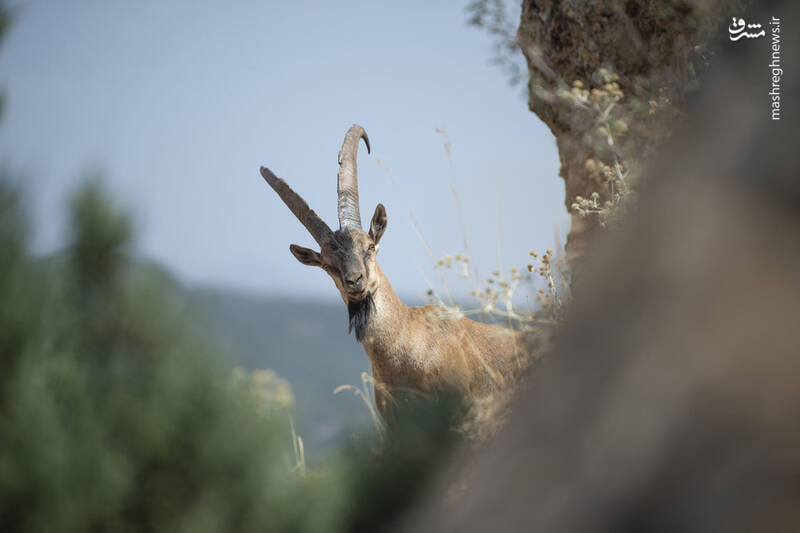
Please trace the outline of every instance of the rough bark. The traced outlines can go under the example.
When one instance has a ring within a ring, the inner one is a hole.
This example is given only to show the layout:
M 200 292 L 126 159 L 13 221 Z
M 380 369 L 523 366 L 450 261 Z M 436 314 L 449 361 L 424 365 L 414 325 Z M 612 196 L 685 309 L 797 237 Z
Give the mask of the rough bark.
M 455 504 L 445 508 L 428 498 L 408 520 L 403 531 L 469 532 L 488 531 L 800 531 L 800 424 L 797 318 L 800 314 L 800 240 L 800 183 L 797 179 L 800 156 L 796 146 L 800 125 L 788 105 L 780 122 L 771 120 L 768 93 L 767 42 L 747 47 L 727 46 L 728 56 L 716 59 L 686 125 L 681 127 L 652 167 L 638 201 L 619 229 L 594 239 L 567 323 L 518 398 L 507 426 L 475 459 L 469 487 Z M 800 6 L 787 3 L 753 18 L 762 23 L 777 15 L 786 26 L 800 15 Z M 782 79 L 782 95 L 800 94 L 800 73 L 787 69 Z M 798 50 L 800 33 L 782 31 L 782 50 Z M 456 462 L 449 466 L 456 472 L 464 466 Z
M 577 196 L 588 198 L 596 191 L 604 201 L 610 195 L 602 179 L 585 167 L 589 158 L 613 164 L 615 157 L 629 165 L 642 160 L 662 139 L 676 117 L 676 113 L 650 112 L 649 102 L 668 102 L 679 107 L 687 95 L 697 87 L 698 79 L 710 54 L 708 45 L 723 15 L 709 0 L 614 0 L 607 2 L 563 0 L 524 0 L 517 39 L 527 62 L 529 71 L 529 108 L 549 126 L 556 138 L 561 162 L 560 176 L 565 180 L 567 209 L 572 213 L 572 225 L 567 244 L 567 258 L 574 272 L 579 263 L 589 237 L 598 228 L 597 218 L 579 216 L 570 208 Z M 612 148 L 595 134 L 598 126 L 597 117 L 587 110 L 570 104 L 558 96 L 559 91 L 569 91 L 577 79 L 588 90 L 602 88 L 605 82 L 598 74 L 601 67 L 619 76 L 617 83 L 624 96 L 614 107 L 613 116 L 624 119 L 629 128 Z

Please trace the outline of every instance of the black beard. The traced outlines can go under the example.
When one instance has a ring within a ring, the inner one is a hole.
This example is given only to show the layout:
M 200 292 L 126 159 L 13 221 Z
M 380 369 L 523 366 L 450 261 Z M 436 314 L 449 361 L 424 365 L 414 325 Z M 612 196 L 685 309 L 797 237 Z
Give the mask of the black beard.
M 372 296 L 369 292 L 361 301 L 353 302 L 349 300 L 347 304 L 349 317 L 349 323 L 348 334 L 355 330 L 355 335 L 358 342 L 362 342 L 364 338 L 366 330 L 371 314 L 375 309 L 375 304 Z

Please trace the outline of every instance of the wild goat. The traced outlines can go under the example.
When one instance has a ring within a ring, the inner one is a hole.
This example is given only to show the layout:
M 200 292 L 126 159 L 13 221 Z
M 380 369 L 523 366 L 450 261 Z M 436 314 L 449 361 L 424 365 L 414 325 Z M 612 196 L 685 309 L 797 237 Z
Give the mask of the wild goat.
M 265 167 L 260 168 L 261 175 L 311 234 L 320 247 L 320 252 L 292 244 L 289 251 L 304 265 L 320 267 L 332 278 L 348 309 L 350 329 L 362 344 L 370 360 L 375 382 L 375 402 L 384 419 L 390 420 L 390 401 L 393 394 L 405 391 L 427 392 L 443 385 L 458 387 L 467 397 L 475 397 L 491 390 L 491 385 L 502 386 L 517 366 L 516 356 L 520 341 L 519 334 L 513 330 L 457 317 L 450 311 L 440 306 L 408 307 L 401 302 L 377 262 L 379 243 L 387 227 L 387 214 L 381 203 L 376 208 L 367 233 L 363 231 L 360 218 L 356 162 L 357 145 L 362 138 L 369 152 L 369 140 L 362 126 L 354 125 L 347 132 L 339 156 L 338 189 L 338 215 L 340 228 L 335 232 L 282 180 Z

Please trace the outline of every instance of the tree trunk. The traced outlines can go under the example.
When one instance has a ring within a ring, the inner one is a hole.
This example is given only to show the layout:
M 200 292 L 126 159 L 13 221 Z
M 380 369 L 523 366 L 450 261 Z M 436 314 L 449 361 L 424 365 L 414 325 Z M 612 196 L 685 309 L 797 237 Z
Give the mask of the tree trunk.
M 573 218 L 566 248 L 568 263 L 575 275 L 589 237 L 600 228 L 602 218 L 593 213 L 583 217 L 573 207 L 577 197 L 590 198 L 597 192 L 600 205 L 614 200 L 614 192 L 603 175 L 587 164 L 587 160 L 593 159 L 613 168 L 616 162 L 629 169 L 637 167 L 672 128 L 686 95 L 698 87 L 698 77 L 710 56 L 709 43 L 727 10 L 711 9 L 712 2 L 668 0 L 649 1 L 617 0 L 609 2 L 559 0 L 524 0 L 517 37 L 529 69 L 529 108 L 548 125 L 556 138 L 561 162 L 560 176 L 565 180 L 567 208 Z M 588 106 L 575 105 L 567 96 L 576 96 L 575 81 L 591 101 L 597 91 L 611 90 L 620 96 L 604 120 L 590 102 Z M 614 75 L 619 93 L 608 85 L 610 75 Z M 598 131 L 601 127 L 612 128 L 607 135 Z

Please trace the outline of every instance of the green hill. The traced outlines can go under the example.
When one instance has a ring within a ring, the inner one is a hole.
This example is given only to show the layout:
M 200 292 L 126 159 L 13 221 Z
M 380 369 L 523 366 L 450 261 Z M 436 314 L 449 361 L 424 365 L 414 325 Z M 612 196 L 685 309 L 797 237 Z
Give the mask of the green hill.
M 347 316 L 344 305 L 247 294 L 228 290 L 200 287 L 185 289 L 191 307 L 206 324 L 233 366 L 241 366 L 250 370 L 270 368 L 291 383 L 296 399 L 295 418 L 298 431 L 305 441 L 307 453 L 312 457 L 347 438 L 357 427 L 369 423 L 368 411 L 361 401 L 347 391 L 333 396 L 333 390 L 341 384 L 361 385 L 361 372 L 369 370 L 369 361 L 363 349 L 347 331 Z
M 189 286 L 182 283 L 168 270 L 156 262 L 141 258 L 134 261 L 128 271 L 129 281 L 146 280 L 157 283 L 161 290 L 170 293 L 170 301 L 177 302 L 195 325 L 211 335 L 230 368 L 242 367 L 248 370 L 272 369 L 282 378 L 290 382 L 295 397 L 294 420 L 298 434 L 304 438 L 307 456 L 312 459 L 340 444 L 359 429 L 371 424 L 368 411 L 362 401 L 346 391 L 334 396 L 333 389 L 344 384 L 361 385 L 361 373 L 370 370 L 369 360 L 354 336 L 347 333 L 347 313 L 343 304 L 246 293 L 230 289 L 201 286 Z M 64 268 L 66 261 L 65 252 L 59 252 L 41 259 L 54 272 Z

